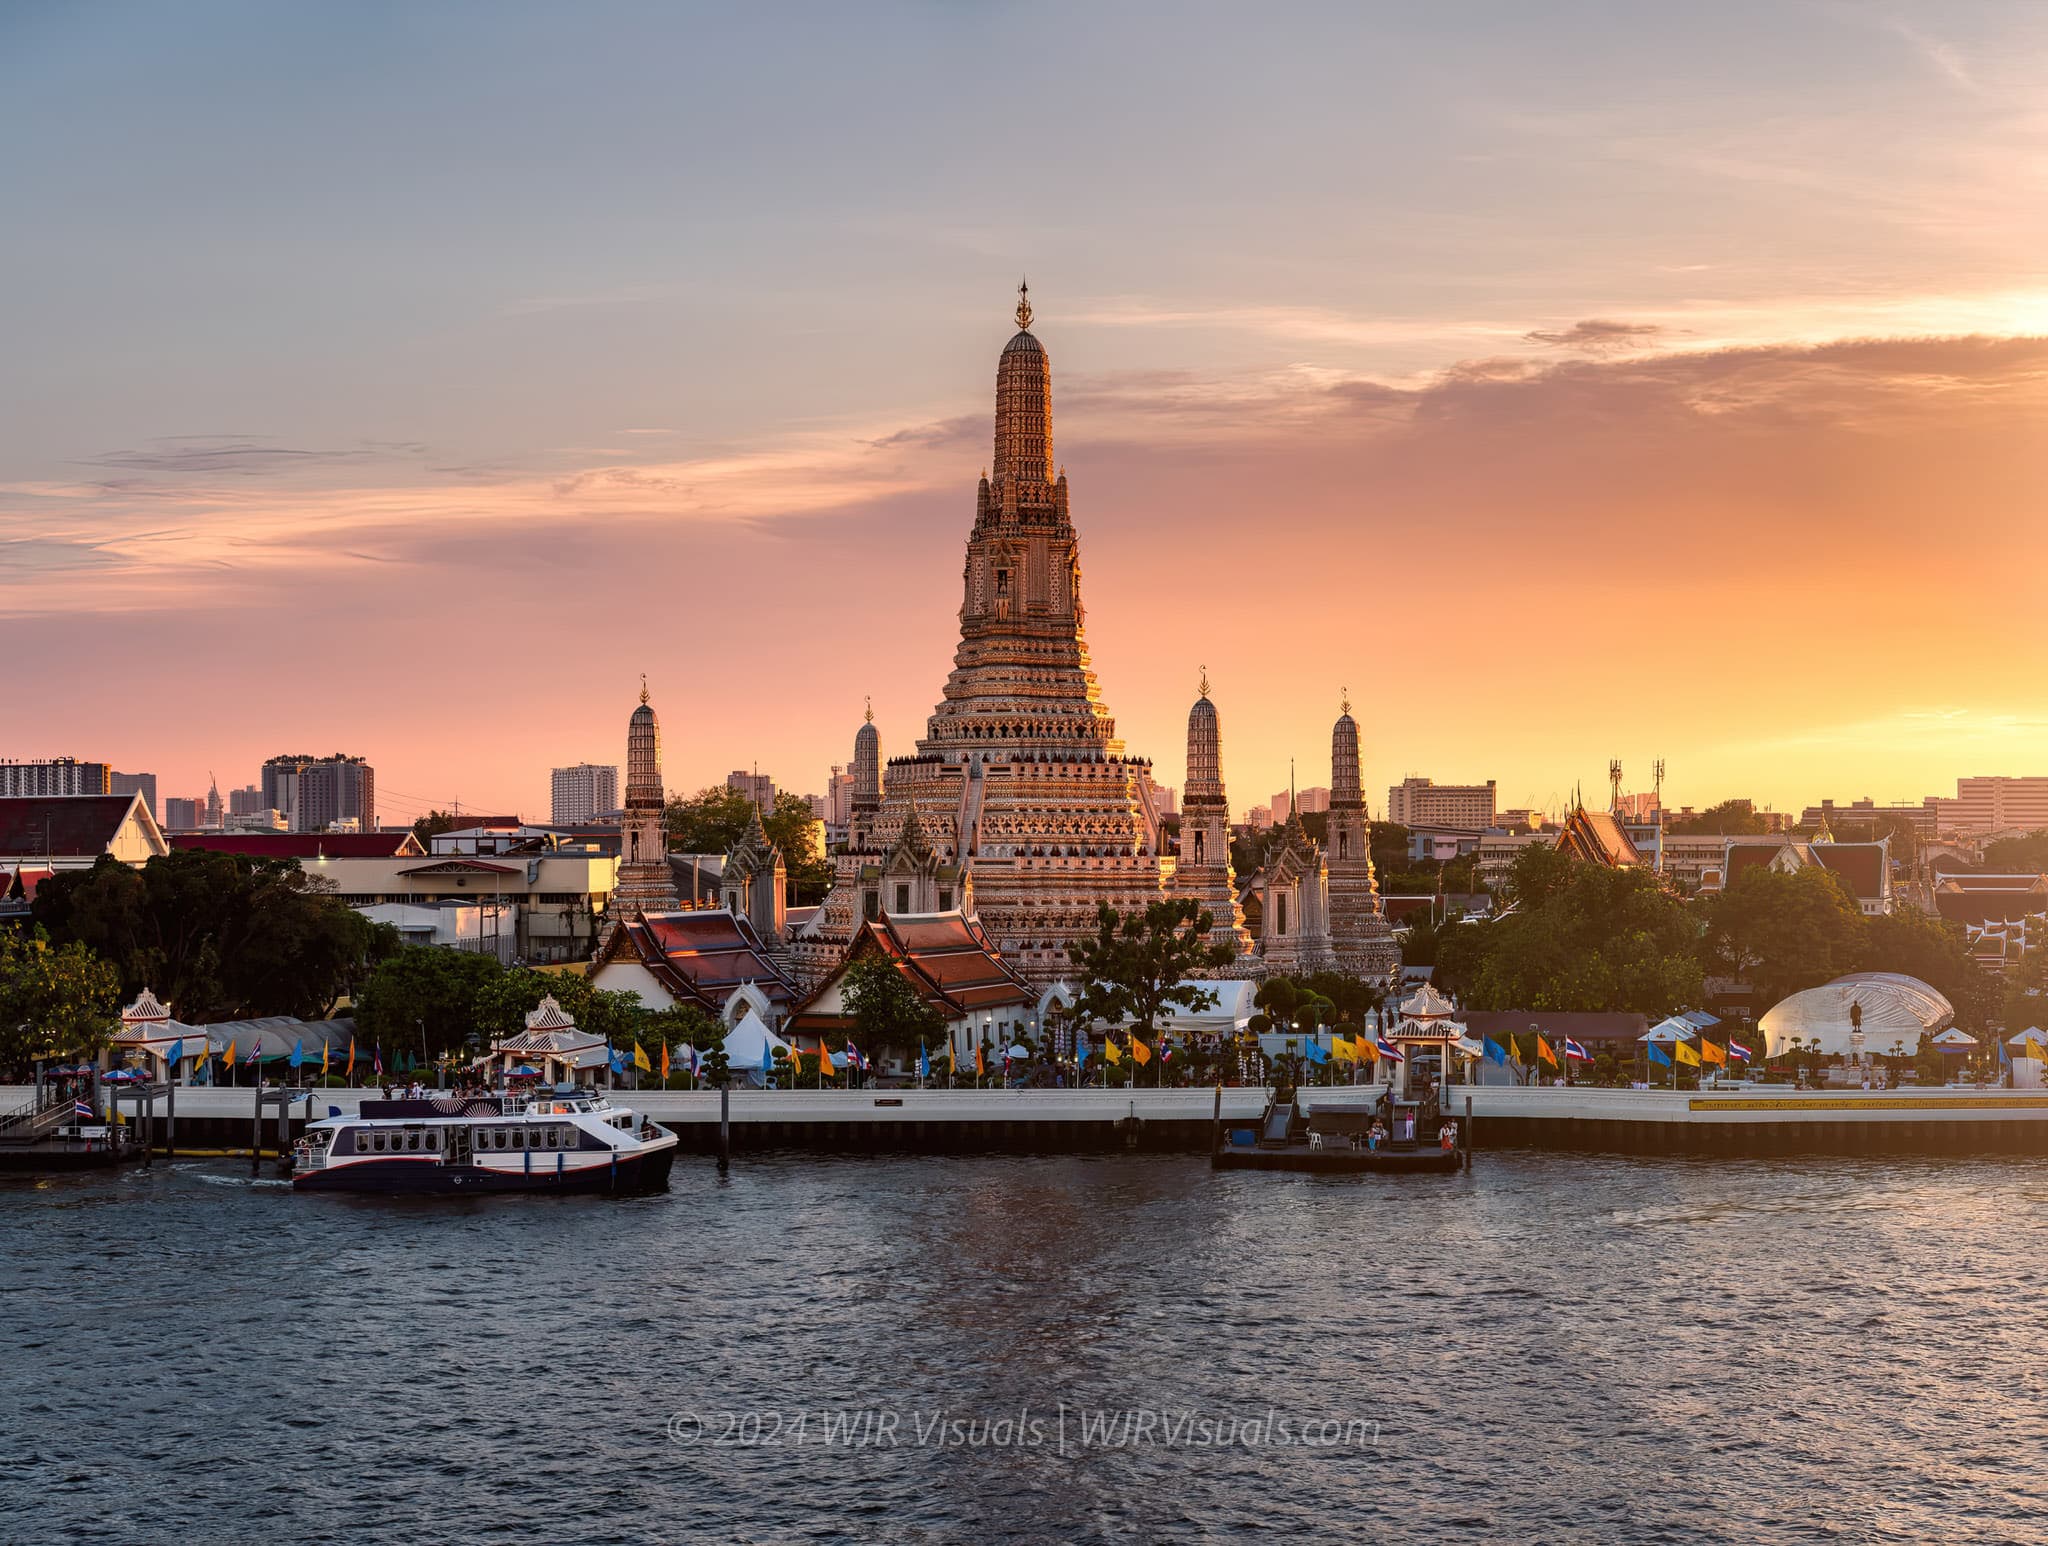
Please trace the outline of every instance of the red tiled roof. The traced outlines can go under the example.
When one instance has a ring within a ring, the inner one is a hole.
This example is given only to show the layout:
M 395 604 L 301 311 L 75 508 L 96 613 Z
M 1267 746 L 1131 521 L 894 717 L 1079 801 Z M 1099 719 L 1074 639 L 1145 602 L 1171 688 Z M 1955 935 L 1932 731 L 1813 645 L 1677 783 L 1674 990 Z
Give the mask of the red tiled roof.
M 1874 900 L 1883 895 L 1888 851 L 1882 842 L 1865 843 L 1821 843 L 1811 845 L 1811 852 L 1818 862 L 1844 879 L 1859 898 Z
M 197 849 L 243 855 L 256 858 L 371 858 L 424 857 L 425 852 L 410 830 L 402 833 L 339 833 L 217 832 L 181 833 L 167 838 L 172 849 Z
M 1938 874 L 1933 896 L 1938 914 L 1944 919 L 1969 925 L 2008 921 L 2048 912 L 2048 874 L 2018 875 L 1954 875 Z
M 0 798 L 0 853 L 22 856 L 79 857 L 106 853 L 139 794 Z
M 788 1004 L 796 998 L 795 986 L 768 957 L 766 947 L 747 920 L 721 908 L 692 911 L 649 913 L 621 929 L 593 970 L 627 948 L 674 997 L 718 1013 L 733 990 L 751 981 L 772 1004 Z

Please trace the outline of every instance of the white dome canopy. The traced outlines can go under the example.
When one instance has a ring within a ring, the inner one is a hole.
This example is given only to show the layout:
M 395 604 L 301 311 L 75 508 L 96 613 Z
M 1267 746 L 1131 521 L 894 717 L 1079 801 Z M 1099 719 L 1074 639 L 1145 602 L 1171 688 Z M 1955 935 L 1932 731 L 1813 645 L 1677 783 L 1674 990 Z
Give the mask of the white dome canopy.
M 1900 973 L 1864 972 L 1851 974 L 1789 996 L 1764 1014 L 1759 1024 L 1765 1039 L 1767 1057 L 1779 1056 L 1795 1039 L 1804 1042 L 1817 1036 L 1822 1054 L 1837 1055 L 1852 1051 L 1852 1006 L 1860 1006 L 1864 1051 L 1883 1052 L 1899 1041 L 1909 1052 L 1917 1047 L 1920 1034 L 1938 1032 L 1954 1021 L 1954 1008 L 1944 996 L 1921 980 Z

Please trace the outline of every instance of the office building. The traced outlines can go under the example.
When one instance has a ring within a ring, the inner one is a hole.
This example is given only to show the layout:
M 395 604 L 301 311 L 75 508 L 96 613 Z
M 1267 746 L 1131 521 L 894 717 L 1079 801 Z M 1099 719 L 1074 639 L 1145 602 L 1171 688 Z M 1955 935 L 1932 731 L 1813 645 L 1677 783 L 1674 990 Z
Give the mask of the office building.
M 588 823 L 601 813 L 619 810 L 619 770 L 617 765 L 580 763 L 574 766 L 553 768 L 551 778 L 551 822 L 557 826 Z
M 1492 780 L 1476 785 L 1437 785 L 1429 778 L 1410 776 L 1388 790 L 1387 820 L 1398 825 L 1482 832 L 1496 825 L 1496 783 Z
M 70 758 L 58 758 L 45 761 L 0 761 L 0 798 L 37 798 L 41 797 L 112 794 L 111 770 L 106 763 L 80 761 Z

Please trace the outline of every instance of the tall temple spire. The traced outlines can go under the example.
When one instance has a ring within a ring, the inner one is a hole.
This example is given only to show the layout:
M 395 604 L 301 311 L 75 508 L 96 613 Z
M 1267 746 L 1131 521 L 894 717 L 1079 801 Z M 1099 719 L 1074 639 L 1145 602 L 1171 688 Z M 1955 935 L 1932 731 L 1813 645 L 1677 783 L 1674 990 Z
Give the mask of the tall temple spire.
M 1028 278 L 1022 278 L 1018 290 L 1018 300 L 1015 312 L 1016 323 L 1020 329 L 1028 329 L 1031 323 L 1033 314 L 1029 299 Z
M 1054 463 L 1051 429 L 1051 388 L 1049 360 L 1043 347 L 1028 328 L 1033 315 L 1026 286 L 1020 285 L 1016 315 L 1019 327 L 999 358 L 992 481 L 999 489 L 1006 484 L 1018 485 L 1020 491 L 1054 483 Z

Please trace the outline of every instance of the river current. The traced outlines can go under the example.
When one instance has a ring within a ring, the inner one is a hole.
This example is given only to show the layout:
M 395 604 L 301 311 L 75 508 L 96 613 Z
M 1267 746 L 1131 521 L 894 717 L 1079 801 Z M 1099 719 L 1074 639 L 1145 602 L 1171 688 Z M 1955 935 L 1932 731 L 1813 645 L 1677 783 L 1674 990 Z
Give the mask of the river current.
M 1327 1178 L 1212 1172 L 1200 1158 L 739 1158 L 727 1178 L 685 1156 L 666 1195 L 644 1199 L 373 1200 L 301 1195 L 225 1160 L 0 1187 L 0 1538 L 132 1541 L 910 1541 L 2004 1541 L 2048 1538 L 2048 1321 L 2039 1310 L 2048 1255 L 2048 1163 L 1926 1160 L 1690 1161 L 1502 1153 L 1455 1177 Z

